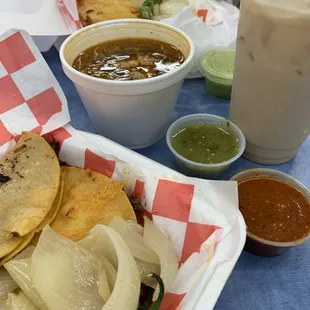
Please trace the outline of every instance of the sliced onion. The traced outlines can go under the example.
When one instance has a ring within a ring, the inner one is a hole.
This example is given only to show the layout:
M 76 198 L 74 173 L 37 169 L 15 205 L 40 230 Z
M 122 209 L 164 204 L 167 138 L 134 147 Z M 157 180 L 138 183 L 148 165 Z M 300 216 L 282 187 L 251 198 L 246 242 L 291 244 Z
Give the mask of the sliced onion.
M 103 260 L 103 264 L 104 264 L 108 281 L 111 292 L 114 288 L 117 276 L 117 272 L 113 265 L 105 258 Z
M 107 301 L 111 294 L 111 290 L 109 279 L 108 279 L 106 270 L 105 261 L 107 260 L 103 255 L 101 249 L 97 248 L 96 237 L 90 236 L 88 236 L 78 241 L 78 244 L 88 251 L 93 254 L 98 258 L 100 263 L 102 267 L 101 272 L 99 278 L 99 293 L 105 302 Z
M 118 266 L 117 275 L 114 288 L 110 297 L 101 310 L 118 310 L 122 309 L 131 310 L 136 310 L 138 305 L 140 290 L 140 277 L 138 269 L 134 259 L 130 251 L 122 237 L 115 231 L 111 228 L 104 225 L 97 225 L 90 231 L 90 235 L 97 237 L 98 244 L 105 243 L 104 246 L 107 247 L 106 241 L 110 238 L 110 244 L 113 248 L 114 252 L 116 253 Z
M 0 267 L 0 298 L 8 296 L 6 295 L 11 292 L 17 288 L 18 286 L 17 284 L 6 270 L 2 267 Z
M 99 284 L 98 291 L 99 289 L 99 294 L 105 302 L 108 300 L 111 294 L 111 291 L 107 276 L 106 271 L 104 266 L 102 266 L 101 271 L 99 275 Z
M 145 244 L 151 249 L 159 256 L 160 260 L 160 265 L 161 271 L 160 276 L 164 283 L 165 287 L 165 291 L 169 290 L 176 276 L 178 269 L 178 259 L 175 250 L 171 244 L 166 236 L 146 217 L 144 217 L 144 236 L 143 236 Z M 159 288 L 157 284 L 154 294 L 153 299 L 154 300 L 158 299 Z
M 132 228 L 132 224 L 129 224 L 119 216 L 115 216 L 109 223 L 109 227 L 113 228 L 117 232 L 122 236 L 130 250 L 133 256 L 138 259 L 144 261 L 151 263 L 159 264 L 159 259 L 155 252 L 150 249 L 144 244 L 143 237 L 136 230 Z
M 131 220 L 127 220 L 129 221 L 126 221 L 128 225 L 129 228 L 135 231 L 141 235 L 142 237 L 143 235 L 143 227 L 136 222 Z
M 22 259 L 31 258 L 32 254 L 33 255 L 35 248 L 34 246 L 29 246 L 20 253 L 13 258 L 14 259 Z
M 160 5 L 159 4 L 155 4 L 153 8 L 153 12 L 154 16 L 156 16 L 160 14 Z
M 113 290 L 116 279 L 117 273 L 115 268 L 104 255 L 104 254 L 108 255 L 117 267 L 117 259 L 115 251 L 108 251 L 106 246 L 101 246 L 97 241 L 98 238 L 94 236 L 88 236 L 78 241 L 78 244 L 99 258 L 105 269 L 107 278 L 109 285 L 109 287 L 111 291 Z
M 135 259 L 136 261 L 137 266 L 140 273 L 141 282 L 145 284 L 146 285 L 153 287 L 155 290 L 157 283 L 157 281 L 153 278 L 147 277 L 150 273 L 154 273 L 158 275 L 160 274 L 160 267 L 158 264 L 154 264 Z
M 116 270 L 117 268 L 117 256 L 112 243 L 110 239 L 107 235 L 101 237 L 100 242 L 96 241 L 99 239 L 95 236 L 90 235 L 79 241 L 78 240 L 78 244 L 86 249 L 90 252 L 101 258 L 104 257 L 113 265 Z
M 0 267 L 0 309 L 3 309 L 4 302 L 10 292 L 14 291 L 18 286 L 17 284 L 6 270 L 2 267 Z
M 31 273 L 34 285 L 45 303 L 50 310 L 80 310 L 85 309 L 100 310 L 105 302 L 99 294 L 99 280 L 102 267 L 97 258 L 78 244 L 58 234 L 47 225 L 43 230 L 38 244 L 31 258 L 32 262 Z
M 14 258 L 8 262 L 3 265 L 18 285 L 22 290 L 25 294 L 32 302 L 35 305 L 40 309 L 45 310 L 49 310 L 46 306 L 41 297 L 35 288 L 32 280 L 31 271 L 31 257 L 33 253 L 34 248 L 29 247 L 22 252 Z
M 5 303 L 5 305 L 4 310 L 39 310 L 31 301 L 22 291 L 19 291 L 18 294 L 10 293 L 9 292 L 8 297 Z

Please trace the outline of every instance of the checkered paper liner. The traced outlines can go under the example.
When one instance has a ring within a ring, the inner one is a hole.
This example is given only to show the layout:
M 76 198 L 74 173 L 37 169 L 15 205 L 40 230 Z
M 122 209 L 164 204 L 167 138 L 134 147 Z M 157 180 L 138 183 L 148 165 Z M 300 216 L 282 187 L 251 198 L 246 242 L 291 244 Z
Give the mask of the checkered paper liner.
M 59 159 L 70 165 L 90 169 L 108 176 L 125 184 L 125 190 L 129 195 L 133 195 L 141 201 L 147 216 L 168 236 L 175 248 L 180 262 L 180 268 L 172 286 L 166 294 L 160 310 L 189 309 L 187 305 L 196 285 L 204 274 L 208 271 L 217 243 L 230 232 L 238 216 L 238 206 L 237 187 L 235 182 L 226 182 L 210 181 L 190 178 L 176 174 L 163 175 L 146 167 L 137 167 L 118 159 L 117 154 L 109 155 L 104 152 L 104 145 L 89 140 L 69 125 L 65 125 L 69 121 L 69 117 L 66 99 L 58 83 L 28 34 L 20 31 L 12 30 L 0 36 L 0 157 L 16 143 L 22 131 L 30 131 L 43 135 L 47 141 L 55 140 L 60 143 Z
M 104 145 L 90 141 L 69 125 L 49 133 L 45 137 L 48 141 L 55 140 L 59 142 L 61 147 L 59 154 L 59 159 L 70 165 L 93 170 L 125 184 L 125 190 L 128 195 L 133 195 L 141 201 L 146 215 L 167 235 L 176 250 L 181 265 L 173 285 L 165 295 L 161 310 L 186 309 L 186 296 L 195 286 L 208 267 L 212 260 L 216 245 L 225 235 L 229 233 L 237 218 L 238 212 L 238 206 L 237 187 L 235 182 L 210 181 L 186 177 L 178 174 L 161 174 L 146 167 L 137 167 L 118 159 L 116 154 L 112 155 L 104 153 Z
M 5 152 L 14 145 L 16 140 L 22 131 L 31 131 L 38 134 L 43 134 L 66 125 L 70 120 L 66 97 L 52 72 L 39 51 L 32 39 L 26 31 L 10 30 L 0 35 L 0 155 Z
M 72 33 L 82 28 L 82 25 L 79 19 L 77 4 L 76 0 L 56 0 L 59 12 L 65 22 L 66 26 L 68 29 L 70 33 Z

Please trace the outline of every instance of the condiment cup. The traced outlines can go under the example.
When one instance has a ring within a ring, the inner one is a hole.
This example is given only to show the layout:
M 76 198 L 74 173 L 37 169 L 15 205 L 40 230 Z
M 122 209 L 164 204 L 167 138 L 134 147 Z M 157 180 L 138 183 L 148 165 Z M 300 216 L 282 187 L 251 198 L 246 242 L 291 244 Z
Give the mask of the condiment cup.
M 235 55 L 235 49 L 215 49 L 209 51 L 201 56 L 200 63 L 201 71 L 205 78 L 205 87 L 209 94 L 218 97 L 225 99 L 230 99 L 231 95 L 232 87 L 233 76 Z
M 280 242 L 270 241 L 257 236 L 248 230 L 247 231 L 247 238 L 245 246 L 245 250 L 246 250 L 256 255 L 268 257 L 277 256 L 282 254 L 292 247 L 302 243 L 306 241 L 309 237 L 310 233 L 306 237 L 290 242 Z M 291 176 L 287 174 L 273 169 L 257 168 L 258 169 L 249 169 L 241 172 L 233 176 L 230 180 L 234 181 L 241 182 L 250 178 L 257 177 L 267 177 L 276 179 L 284 182 L 292 186 L 296 189 L 300 191 L 306 198 L 310 205 L 310 192 L 308 188 L 300 182 Z
M 97 132 L 129 148 L 136 149 L 148 146 L 158 141 L 165 133 L 169 125 L 171 114 L 177 101 L 178 95 L 184 80 L 191 68 L 194 51 L 194 46 L 190 38 L 181 31 L 173 27 L 154 21 L 138 19 L 120 19 L 94 24 L 77 31 L 65 40 L 60 49 L 60 57 L 65 74 L 72 80 L 80 96 Z M 129 38 L 147 38 L 162 41 L 173 45 L 181 51 L 187 60 L 177 68 L 162 75 L 148 79 L 129 81 L 119 81 L 102 79 L 90 76 L 80 72 L 72 67 L 73 62 L 80 53 L 92 46 L 108 41 Z
M 166 136 L 166 140 L 169 148 L 173 154 L 178 165 L 181 170 L 185 175 L 204 178 L 211 178 L 213 179 L 219 176 L 228 169 L 231 164 L 237 160 L 241 156 L 245 149 L 246 141 L 244 136 L 242 132 L 235 124 L 228 120 L 222 117 L 216 115 L 208 114 L 193 114 L 183 117 L 172 123 L 167 132 Z M 208 164 L 198 163 L 188 159 L 179 154 L 172 146 L 171 141 L 172 137 L 187 125 L 195 124 L 198 123 L 203 123 L 214 124 L 219 125 L 225 127 L 233 133 L 238 139 L 239 147 L 239 151 L 234 157 L 229 160 L 225 161 L 221 163 L 213 164 Z

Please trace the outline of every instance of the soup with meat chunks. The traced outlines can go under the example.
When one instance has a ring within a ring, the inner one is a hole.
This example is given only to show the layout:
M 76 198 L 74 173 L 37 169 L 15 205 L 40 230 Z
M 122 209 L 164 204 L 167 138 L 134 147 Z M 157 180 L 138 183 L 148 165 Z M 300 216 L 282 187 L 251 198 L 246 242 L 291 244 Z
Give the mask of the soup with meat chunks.
M 72 67 L 83 73 L 94 77 L 111 80 L 121 80 L 119 81 L 146 79 L 158 76 L 164 74 L 173 70 L 180 66 L 185 60 L 185 58 L 181 51 L 172 45 L 160 41 L 149 39 L 128 39 L 108 41 L 91 47 L 80 53 L 73 63 Z

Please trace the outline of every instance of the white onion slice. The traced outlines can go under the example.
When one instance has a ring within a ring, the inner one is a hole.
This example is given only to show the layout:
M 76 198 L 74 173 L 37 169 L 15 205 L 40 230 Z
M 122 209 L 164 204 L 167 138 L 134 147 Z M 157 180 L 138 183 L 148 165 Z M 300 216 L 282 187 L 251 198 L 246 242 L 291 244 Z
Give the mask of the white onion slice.
M 143 227 L 136 222 L 131 220 L 127 220 L 129 221 L 126 221 L 128 225 L 129 228 L 135 231 L 141 235 L 142 237 L 143 235 Z
M 155 4 L 153 7 L 153 15 L 155 16 L 160 14 L 160 8 L 159 4 Z
M 88 236 L 77 242 L 77 243 L 85 249 L 96 256 L 99 260 L 100 263 L 102 267 L 99 277 L 99 293 L 105 302 L 107 301 L 111 294 L 111 290 L 109 279 L 108 280 L 106 269 L 105 262 L 107 259 L 103 256 L 101 250 L 97 249 L 96 242 L 96 238 L 92 236 Z
M 6 270 L 2 267 L 0 267 L 0 309 L 3 309 L 4 301 L 7 298 L 8 294 L 9 293 L 15 290 L 18 286 L 17 284 Z
M 99 294 L 103 299 L 105 303 L 109 298 L 111 294 L 111 291 L 107 276 L 106 271 L 104 266 L 102 264 L 102 267 L 99 276 L 99 284 L 98 291 L 99 289 Z
M 109 285 L 109 287 L 111 291 L 113 290 L 116 279 L 117 273 L 115 268 L 103 254 L 107 254 L 117 267 L 117 258 L 114 250 L 112 251 L 108 251 L 106 246 L 100 246 L 100 243 L 97 242 L 97 237 L 93 236 L 88 236 L 78 241 L 78 244 L 99 258 L 105 269 L 107 278 Z
M 5 303 L 4 310 L 39 310 L 31 301 L 22 291 L 19 291 L 18 294 L 10 293 L 9 292 L 8 297 Z
M 171 244 L 168 239 L 153 223 L 146 217 L 144 217 L 144 241 L 147 246 L 151 249 L 159 256 L 160 260 L 160 265 L 161 271 L 160 276 L 164 283 L 165 287 L 165 291 L 169 290 L 176 276 L 178 269 L 178 258 L 176 254 L 175 250 Z M 159 288 L 157 284 L 154 294 L 153 301 L 157 299 L 159 291 Z
M 117 256 L 110 238 L 106 235 L 105 235 L 100 238 L 100 242 L 98 242 L 98 238 L 95 236 L 90 235 L 79 241 L 77 243 L 86 249 L 90 252 L 101 258 L 103 257 L 107 258 L 109 262 L 113 265 L 116 270 L 117 268 Z
M 159 264 L 159 259 L 155 252 L 150 249 L 144 244 L 143 237 L 135 230 L 137 229 L 132 229 L 132 224 L 128 224 L 125 220 L 118 216 L 116 216 L 110 221 L 108 226 L 112 228 L 121 235 L 129 248 L 131 252 L 134 257 L 140 260 L 145 261 L 150 263 Z
M 97 258 L 78 244 L 69 240 L 53 231 L 48 225 L 43 230 L 38 244 L 31 258 L 32 262 L 31 273 L 34 285 L 45 303 L 50 310 L 80 310 L 84 309 L 93 310 L 100 310 L 105 302 L 99 294 L 99 278 L 102 267 Z
M 35 248 L 34 246 L 29 246 L 20 253 L 13 258 L 14 259 L 22 259 L 31 258 L 32 254 L 33 255 Z
M 16 289 L 18 286 L 16 283 L 7 271 L 2 267 L 0 267 L 0 298 L 2 297 L 6 297 L 8 293 L 9 293 Z
M 134 259 L 130 251 L 122 237 L 115 231 L 111 228 L 104 225 L 97 225 L 90 231 L 90 235 L 97 237 L 98 244 L 105 243 L 104 246 L 107 247 L 106 241 L 110 238 L 110 243 L 113 247 L 113 249 L 116 254 L 118 267 L 117 272 L 117 276 L 112 294 L 106 303 L 102 308 L 102 310 L 118 310 L 122 309 L 131 310 L 136 310 L 138 305 L 140 290 L 140 277 L 138 269 Z
M 141 282 L 145 284 L 146 285 L 153 287 L 155 289 L 158 282 L 153 278 L 147 277 L 148 274 L 153 273 L 157 274 L 158 276 L 160 273 L 160 267 L 158 264 L 154 264 L 135 259 L 136 261 L 137 266 L 140 273 Z
M 111 292 L 114 289 L 115 283 L 117 276 L 117 272 L 113 265 L 105 258 L 103 258 L 103 262 L 106 272 L 106 274 L 109 285 Z
M 41 297 L 35 288 L 32 280 L 31 271 L 31 257 L 33 253 L 34 247 L 29 247 L 22 252 L 14 258 L 8 262 L 3 265 L 18 285 L 22 290 L 25 294 L 32 302 L 35 305 L 40 309 L 44 310 L 48 310 L 46 306 Z

